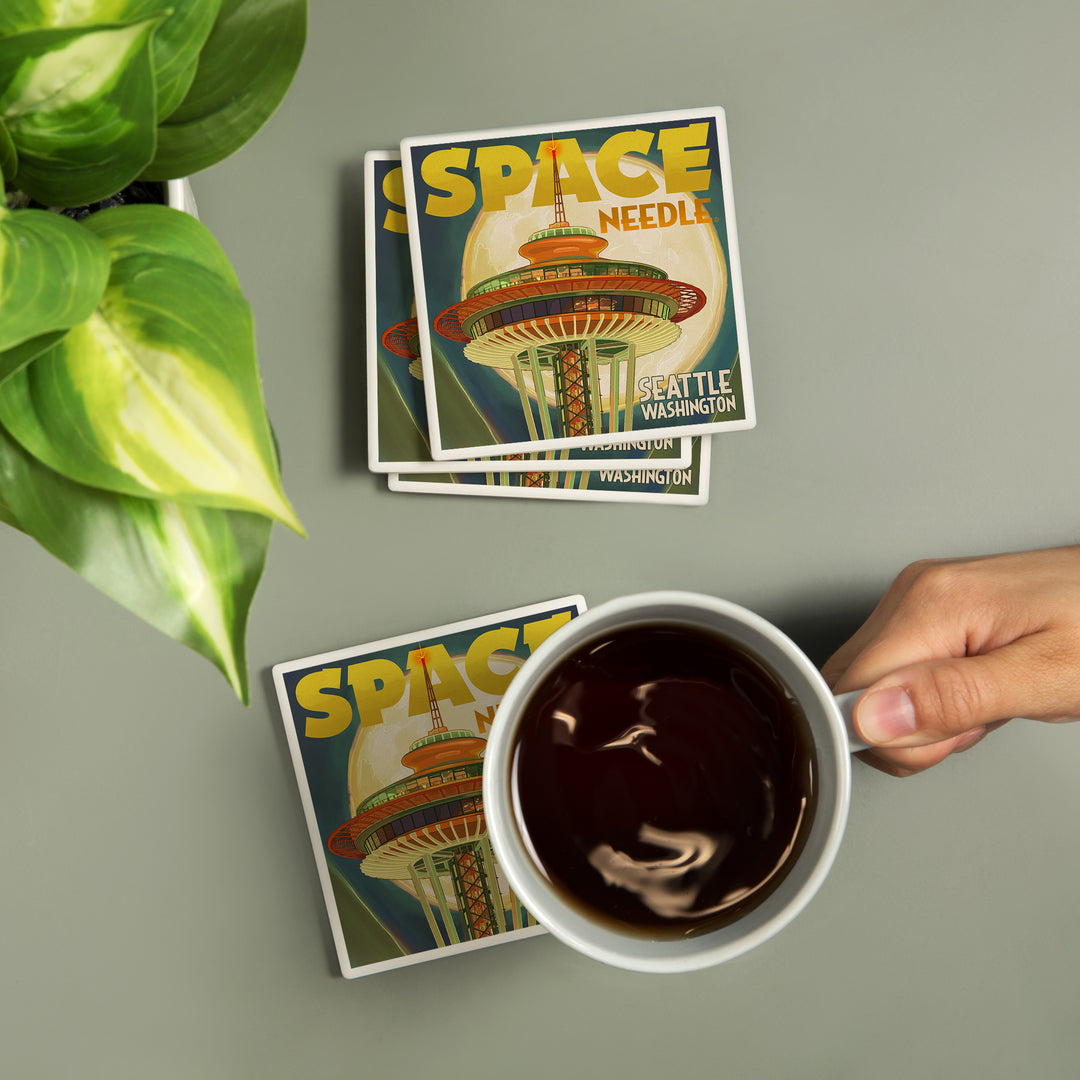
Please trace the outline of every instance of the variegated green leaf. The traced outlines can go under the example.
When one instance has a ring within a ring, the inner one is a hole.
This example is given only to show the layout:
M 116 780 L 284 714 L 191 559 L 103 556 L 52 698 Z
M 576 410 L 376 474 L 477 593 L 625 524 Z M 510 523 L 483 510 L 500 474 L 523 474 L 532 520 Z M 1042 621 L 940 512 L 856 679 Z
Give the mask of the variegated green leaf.
M 0 428 L 0 518 L 26 532 L 95 587 L 161 631 L 207 658 L 221 670 L 245 704 L 249 698 L 244 632 L 251 602 L 263 569 L 272 523 L 263 516 L 102 492 L 67 480 L 29 456 Z
M 5 124 L 0 118 L 0 205 L 4 204 L 4 177 L 14 177 L 17 170 L 18 160 L 17 151 Z
M 117 222 L 130 208 L 121 207 L 87 218 L 87 225 L 98 227 L 107 246 L 115 243 L 123 255 L 113 262 L 110 280 L 98 310 L 55 346 L 0 384 L 0 421 L 24 448 L 59 473 L 80 483 L 142 497 L 167 499 L 265 513 L 302 533 L 302 528 L 282 490 L 272 438 L 261 395 L 251 314 L 243 295 L 225 277 L 207 268 L 215 242 L 207 229 L 176 212 L 160 210 L 158 231 L 176 224 L 188 240 L 197 235 L 202 239 L 200 260 L 168 255 L 159 250 L 141 251 Z
M 152 55 L 155 72 L 158 121 L 168 116 L 182 101 L 194 76 L 200 51 L 212 27 L 221 4 L 220 0 L 115 0 L 4 0 L 0 10 L 0 36 L 35 30 L 61 28 L 83 28 L 113 24 L 126 24 L 154 15 L 168 15 L 153 38 Z
M 77 206 L 104 199 L 132 182 L 154 156 L 156 140 L 153 67 L 149 50 L 159 16 L 126 25 L 84 29 L 39 30 L 0 38 L 0 114 L 19 153 L 15 184 L 44 205 Z
M 29 209 L 10 211 L 0 205 L 0 353 L 32 338 L 58 330 L 65 330 L 89 318 L 102 298 L 109 275 L 110 266 L 108 249 L 99 237 L 76 222 L 62 215 L 42 210 Z M 4 376 L 4 361 L 0 355 L 0 381 Z
M 224 159 L 249 140 L 276 109 L 291 84 L 302 55 L 306 38 L 307 0 L 224 0 L 218 19 L 202 51 L 198 71 L 185 100 L 159 128 L 156 157 L 143 175 L 148 179 L 166 179 L 189 175 Z
M 134 255 L 153 254 L 196 264 L 224 279 L 228 286 L 238 290 L 240 286 L 234 269 L 227 256 L 208 229 L 193 216 L 173 208 L 154 204 L 134 204 L 96 213 L 84 219 L 83 225 L 106 243 L 111 262 L 115 263 Z
M 44 21 L 43 6 L 39 0 L 6 0 L 0 8 L 0 35 L 7 36 L 22 32 L 26 30 L 43 28 L 48 24 Z
M 4 493 L 0 486 L 0 523 L 6 524 L 21 531 L 20 527 L 12 509 L 5 500 Z
M 8 377 L 18 371 L 39 355 L 51 348 L 61 340 L 68 331 L 60 330 L 34 337 L 0 353 L 0 384 Z

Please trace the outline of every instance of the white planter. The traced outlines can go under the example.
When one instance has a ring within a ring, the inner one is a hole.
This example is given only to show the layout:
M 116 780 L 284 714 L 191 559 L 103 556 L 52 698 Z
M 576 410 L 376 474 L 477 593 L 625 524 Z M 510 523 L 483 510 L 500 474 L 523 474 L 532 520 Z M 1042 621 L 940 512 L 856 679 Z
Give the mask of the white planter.
M 198 213 L 190 182 L 185 178 L 175 180 L 166 181 L 166 199 L 167 205 L 181 210 L 198 219 Z

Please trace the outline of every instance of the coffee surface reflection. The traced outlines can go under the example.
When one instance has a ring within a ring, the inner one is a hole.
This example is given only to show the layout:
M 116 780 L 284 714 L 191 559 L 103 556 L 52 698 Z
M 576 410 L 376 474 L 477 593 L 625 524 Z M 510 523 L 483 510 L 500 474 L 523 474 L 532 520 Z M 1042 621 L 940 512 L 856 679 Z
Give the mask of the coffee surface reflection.
M 742 646 L 695 627 L 652 623 L 620 630 L 587 642 L 546 677 L 526 704 L 513 755 L 511 782 L 518 825 L 541 870 L 568 901 L 624 931 L 653 937 L 704 932 L 734 921 L 769 895 L 781 882 L 802 848 L 814 815 L 814 750 L 804 713 L 782 684 Z

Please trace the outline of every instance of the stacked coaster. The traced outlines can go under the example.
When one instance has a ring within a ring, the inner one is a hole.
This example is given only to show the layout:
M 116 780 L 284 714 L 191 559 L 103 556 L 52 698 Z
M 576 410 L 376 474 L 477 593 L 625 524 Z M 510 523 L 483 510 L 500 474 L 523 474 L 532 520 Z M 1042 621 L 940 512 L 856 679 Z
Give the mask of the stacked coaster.
M 388 473 L 390 490 L 542 498 L 703 504 L 708 498 L 711 435 L 753 428 L 755 418 L 724 112 L 715 108 L 402 140 L 400 152 L 371 151 L 365 155 L 369 461 L 372 471 Z

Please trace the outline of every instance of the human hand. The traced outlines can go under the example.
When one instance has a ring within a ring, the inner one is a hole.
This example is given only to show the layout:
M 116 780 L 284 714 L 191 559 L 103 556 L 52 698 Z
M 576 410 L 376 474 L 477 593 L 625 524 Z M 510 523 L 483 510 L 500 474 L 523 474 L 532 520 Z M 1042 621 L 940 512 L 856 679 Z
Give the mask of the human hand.
M 971 746 L 1012 717 L 1059 721 L 1080 717 L 1080 545 L 1030 552 L 957 560 L 931 560 L 912 564 L 898 576 L 861 629 L 823 665 L 823 676 L 836 693 L 867 688 L 855 705 L 854 722 L 860 736 L 874 748 L 859 755 L 870 764 L 896 776 L 909 776 Z

